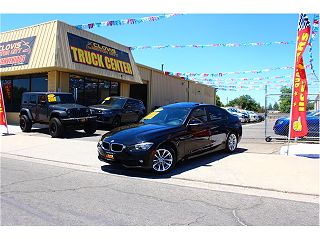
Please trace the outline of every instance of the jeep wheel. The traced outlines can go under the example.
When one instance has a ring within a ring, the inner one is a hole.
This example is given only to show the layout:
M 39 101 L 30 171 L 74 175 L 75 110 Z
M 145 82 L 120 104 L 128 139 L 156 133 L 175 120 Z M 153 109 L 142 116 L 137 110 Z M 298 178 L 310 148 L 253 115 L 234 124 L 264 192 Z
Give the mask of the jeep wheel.
M 90 134 L 90 135 L 95 133 L 97 128 L 97 124 L 96 122 L 94 123 L 90 123 L 86 125 L 85 124 L 84 130 L 86 134 Z
M 64 128 L 61 122 L 58 118 L 52 118 L 49 123 L 49 131 L 50 135 L 54 138 L 62 137 L 64 133 Z
M 25 115 L 22 115 L 20 118 L 20 127 L 23 133 L 24 132 L 30 132 L 32 127 L 32 123 L 30 119 Z
M 121 124 L 121 118 L 119 116 L 115 116 L 115 117 L 112 122 L 112 127 L 115 128 L 120 126 Z

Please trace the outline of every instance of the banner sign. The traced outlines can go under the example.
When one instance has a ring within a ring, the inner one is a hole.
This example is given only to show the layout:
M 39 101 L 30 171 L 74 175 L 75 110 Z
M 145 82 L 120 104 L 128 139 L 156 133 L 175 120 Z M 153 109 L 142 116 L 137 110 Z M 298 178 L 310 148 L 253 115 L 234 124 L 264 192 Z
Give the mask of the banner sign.
M 113 48 L 90 40 L 67 32 L 71 56 L 73 62 L 95 67 L 112 71 L 126 74 L 133 75 L 133 73 L 130 61 L 129 54 L 125 52 Z
M 25 38 L 17 40 L 6 42 L 0 43 L 0 68 L 22 65 L 28 64 L 36 37 L 32 35 L 32 37 Z
M 319 14 L 314 14 L 313 27 L 312 25 L 311 36 L 309 43 L 310 48 L 309 49 L 309 62 L 314 75 L 317 79 L 319 79 L 315 72 L 313 65 L 312 47 L 312 43 L 315 39 L 318 33 L 319 29 Z
M 3 125 L 7 127 L 6 115 L 5 111 L 4 102 L 2 91 L 1 82 L 0 85 L 0 125 Z
M 306 118 L 306 110 L 308 94 L 308 85 L 302 56 L 308 43 L 310 35 L 310 24 L 308 19 L 305 14 L 300 14 L 299 26 L 298 31 L 297 46 L 295 62 L 294 78 L 292 94 L 290 126 L 290 139 L 297 137 L 302 137 L 308 134 L 308 128 Z

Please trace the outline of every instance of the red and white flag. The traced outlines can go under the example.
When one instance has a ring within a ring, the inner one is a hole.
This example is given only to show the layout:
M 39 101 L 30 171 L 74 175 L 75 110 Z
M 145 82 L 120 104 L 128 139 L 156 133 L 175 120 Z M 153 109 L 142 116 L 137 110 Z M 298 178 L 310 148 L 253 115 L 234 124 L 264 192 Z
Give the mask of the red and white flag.
M 0 125 L 5 125 L 3 126 L 7 127 L 6 115 L 4 102 L 1 83 L 0 81 Z
M 295 62 L 294 79 L 293 83 L 291 104 L 290 129 L 290 139 L 297 137 L 301 137 L 308 134 L 308 129 L 306 117 L 306 109 L 308 100 L 308 87 L 305 69 L 302 56 L 308 43 L 310 36 L 310 23 L 306 14 L 300 14 L 299 19 L 298 31 L 297 44 Z

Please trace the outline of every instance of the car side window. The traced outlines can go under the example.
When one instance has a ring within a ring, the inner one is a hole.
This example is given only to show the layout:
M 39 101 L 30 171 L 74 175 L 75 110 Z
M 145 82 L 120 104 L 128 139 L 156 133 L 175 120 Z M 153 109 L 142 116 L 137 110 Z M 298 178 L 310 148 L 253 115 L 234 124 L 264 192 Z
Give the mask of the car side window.
M 198 108 L 194 110 L 193 111 L 190 116 L 190 120 L 189 123 L 200 123 L 200 122 L 204 123 L 208 121 L 206 111 L 204 107 L 200 107 L 202 108 Z
M 209 121 L 211 121 L 222 120 L 224 115 L 222 111 L 222 109 L 221 111 L 218 107 L 210 106 L 207 108 L 208 112 Z
M 28 94 L 24 94 L 22 99 L 22 103 L 25 104 L 27 104 L 28 103 L 30 99 L 30 95 Z
M 124 107 L 126 109 L 133 109 L 134 107 L 134 101 L 130 99 L 128 99 Z
M 37 95 L 30 95 L 30 104 L 37 104 Z

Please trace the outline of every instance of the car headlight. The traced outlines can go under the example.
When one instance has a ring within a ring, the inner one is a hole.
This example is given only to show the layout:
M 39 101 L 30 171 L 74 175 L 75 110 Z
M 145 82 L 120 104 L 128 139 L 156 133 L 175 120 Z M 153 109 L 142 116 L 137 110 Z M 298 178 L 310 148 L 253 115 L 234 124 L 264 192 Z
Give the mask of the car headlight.
M 67 112 L 67 115 L 70 115 L 70 111 L 71 112 L 69 108 L 66 112 Z
M 134 146 L 130 148 L 137 151 L 145 151 L 149 149 L 150 149 L 150 147 L 154 144 L 151 142 L 143 142 L 145 143 L 141 143 L 133 145 Z

